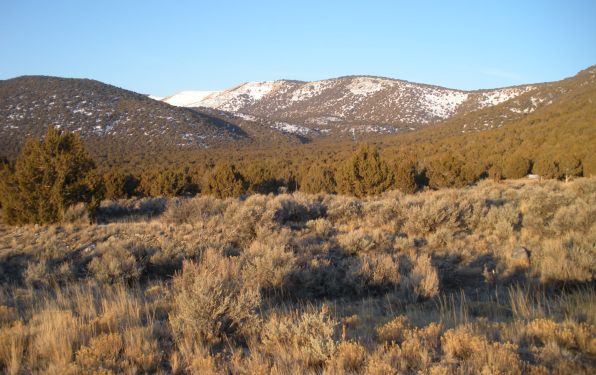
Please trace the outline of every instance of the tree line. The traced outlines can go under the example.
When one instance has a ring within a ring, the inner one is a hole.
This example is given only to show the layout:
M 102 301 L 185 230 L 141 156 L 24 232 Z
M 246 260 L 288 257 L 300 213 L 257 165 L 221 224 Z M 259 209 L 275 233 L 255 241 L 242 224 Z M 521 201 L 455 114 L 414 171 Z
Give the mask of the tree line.
M 50 127 L 43 139 L 29 139 L 14 163 L 0 162 L 0 201 L 4 221 L 11 224 L 48 223 L 61 221 L 67 208 L 82 201 L 92 215 L 102 200 L 128 198 L 136 196 L 192 196 L 198 194 L 208 194 L 220 198 L 236 197 L 257 193 L 264 194 L 296 191 L 350 195 L 360 197 L 397 189 L 405 193 L 413 193 L 424 188 L 463 187 L 484 178 L 521 178 L 532 172 L 548 178 L 565 178 L 584 175 L 589 160 L 582 160 L 572 154 L 559 153 L 550 158 L 539 157 L 533 160 L 524 152 L 514 150 L 499 161 L 481 160 L 470 152 L 467 159 L 457 153 L 441 151 L 440 146 L 432 157 L 419 158 L 413 153 L 395 153 L 393 160 L 381 156 L 379 148 L 371 144 L 359 144 L 350 155 L 342 159 L 333 158 L 302 162 L 275 160 L 260 162 L 254 157 L 239 162 L 221 161 L 189 164 L 173 168 L 149 167 L 135 173 L 116 168 L 99 168 L 78 135 Z

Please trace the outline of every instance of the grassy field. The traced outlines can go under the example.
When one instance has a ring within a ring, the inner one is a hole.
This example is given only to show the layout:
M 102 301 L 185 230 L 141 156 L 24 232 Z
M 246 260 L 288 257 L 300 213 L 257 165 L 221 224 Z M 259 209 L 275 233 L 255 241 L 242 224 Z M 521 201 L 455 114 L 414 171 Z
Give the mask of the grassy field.
M 497 183 L 484 180 L 474 187 L 421 192 L 410 196 L 395 191 L 363 199 L 332 195 L 283 194 L 223 200 L 207 197 L 166 199 L 154 198 L 103 202 L 95 223 L 89 224 L 83 207 L 73 207 L 67 214 L 68 223 L 48 226 L 0 226 L 0 372 L 67 374 L 95 373 L 252 374 L 593 374 L 596 368 L 596 178 L 579 178 L 571 182 L 515 180 Z

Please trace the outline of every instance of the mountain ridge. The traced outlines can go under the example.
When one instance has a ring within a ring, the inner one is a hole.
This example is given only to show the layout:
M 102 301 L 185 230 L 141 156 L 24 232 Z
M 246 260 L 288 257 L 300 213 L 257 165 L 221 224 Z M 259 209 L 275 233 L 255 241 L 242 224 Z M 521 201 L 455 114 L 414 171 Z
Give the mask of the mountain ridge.
M 43 76 L 22 76 L 0 82 L 0 157 L 10 157 L 16 154 L 26 137 L 40 137 L 51 124 L 80 133 L 85 141 L 100 150 L 119 150 L 124 153 L 136 148 L 149 153 L 153 150 L 192 149 L 227 147 L 271 147 L 312 142 L 325 137 L 328 141 L 371 138 L 424 129 L 440 134 L 453 134 L 497 128 L 555 102 L 566 93 L 596 84 L 596 65 L 581 71 L 575 76 L 560 81 L 514 86 L 504 88 L 466 91 L 373 76 L 348 76 L 313 82 L 286 80 L 245 83 L 221 92 L 201 92 L 205 106 L 193 107 L 174 106 L 166 102 L 167 97 L 154 98 L 94 80 Z
M 293 80 L 283 80 L 256 82 L 246 82 L 226 90 L 214 93 L 204 98 L 197 98 L 188 106 L 203 107 L 282 122 L 311 129 L 315 131 L 337 132 L 337 123 L 351 126 L 349 130 L 363 132 L 375 131 L 398 132 L 415 128 L 421 125 L 443 121 L 461 112 L 470 112 L 504 102 L 533 89 L 541 84 L 521 85 L 495 89 L 467 90 L 450 89 L 435 85 L 415 83 L 399 79 L 365 75 L 354 75 L 309 82 Z M 167 98 L 175 98 L 178 93 Z

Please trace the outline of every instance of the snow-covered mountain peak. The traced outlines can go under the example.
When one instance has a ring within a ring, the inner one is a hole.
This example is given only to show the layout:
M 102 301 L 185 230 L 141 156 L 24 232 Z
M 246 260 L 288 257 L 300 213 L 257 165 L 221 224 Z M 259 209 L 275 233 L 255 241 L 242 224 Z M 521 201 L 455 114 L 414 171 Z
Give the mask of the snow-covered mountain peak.
M 257 82 L 247 82 L 220 92 L 182 92 L 164 99 L 169 104 L 191 107 L 204 107 L 275 122 L 308 126 L 317 131 L 327 127 L 334 129 L 344 126 L 392 126 L 398 129 L 406 129 L 445 120 L 459 113 L 465 113 L 503 103 L 535 88 L 531 85 L 490 90 L 464 91 L 374 76 L 346 76 L 338 78 L 309 82 L 284 80 Z
M 367 96 L 375 93 L 384 89 L 385 88 L 393 86 L 393 82 L 389 80 L 372 77 L 356 77 L 350 80 L 352 81 L 347 86 L 349 90 L 353 95 L 360 96 Z
M 174 106 L 185 107 L 199 107 L 201 102 L 214 95 L 219 93 L 219 91 L 183 91 L 178 93 L 171 96 L 165 97 L 161 99 L 157 99 L 165 102 L 169 104 Z
M 237 112 L 246 106 L 254 103 L 262 99 L 274 89 L 278 81 L 267 81 L 263 82 L 248 82 L 205 98 L 198 106 L 208 107 L 233 112 Z

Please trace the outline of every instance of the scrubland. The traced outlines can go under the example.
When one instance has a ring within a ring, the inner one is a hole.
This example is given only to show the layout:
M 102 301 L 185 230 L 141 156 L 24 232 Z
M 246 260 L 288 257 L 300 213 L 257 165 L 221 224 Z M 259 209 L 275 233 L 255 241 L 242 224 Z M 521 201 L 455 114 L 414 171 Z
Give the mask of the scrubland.
M 301 194 L 260 195 L 222 200 L 206 196 L 191 198 L 148 198 L 103 202 L 92 224 L 87 220 L 85 207 L 75 206 L 66 213 L 63 225 L 0 226 L 0 370 L 9 374 L 32 373 L 69 374 L 101 373 L 244 374 L 593 374 L 596 367 L 596 178 L 579 178 L 570 182 L 513 180 L 498 183 L 484 180 L 472 187 L 405 194 L 395 191 L 369 198 Z

